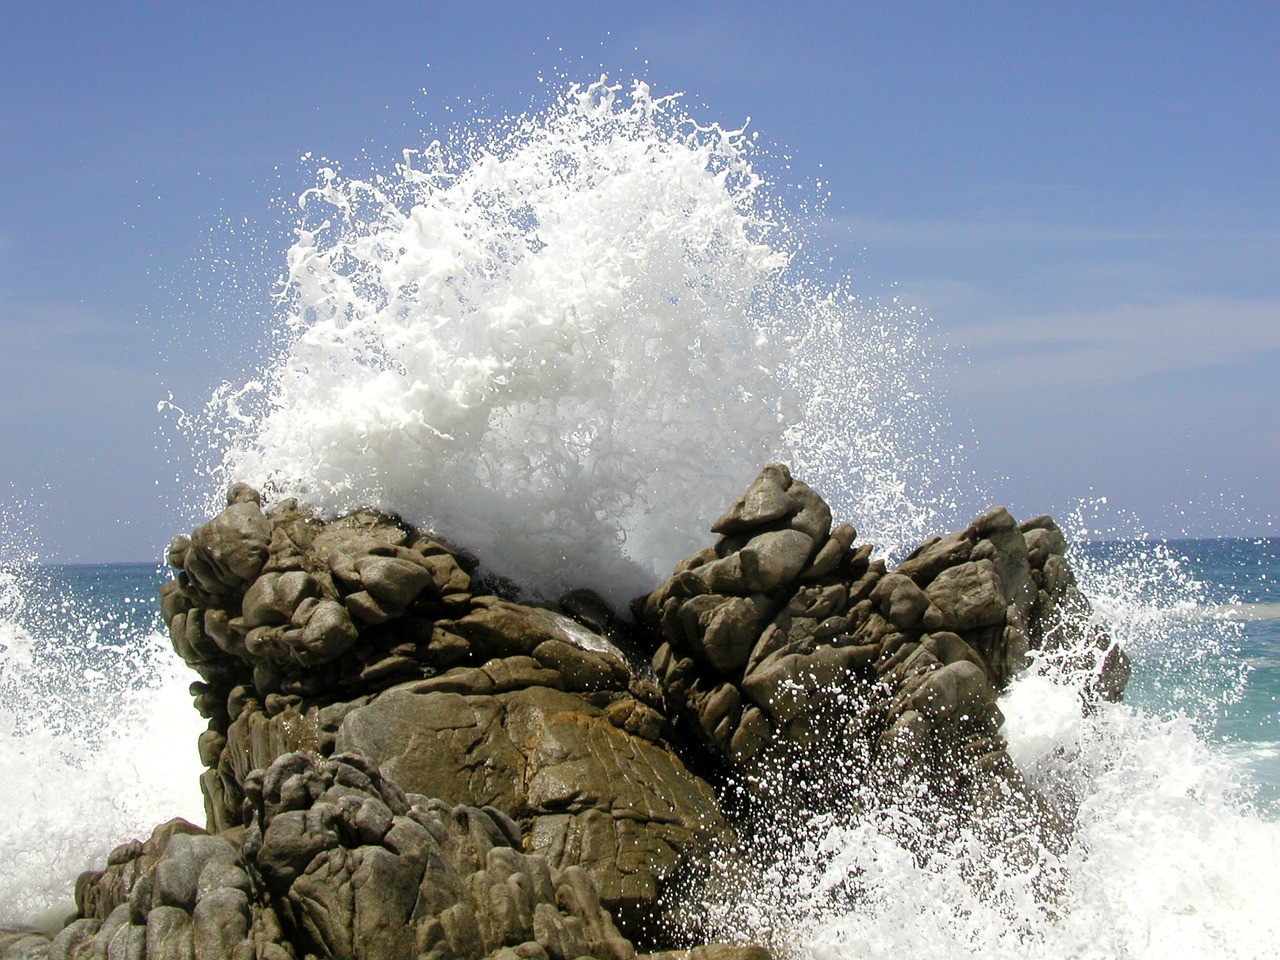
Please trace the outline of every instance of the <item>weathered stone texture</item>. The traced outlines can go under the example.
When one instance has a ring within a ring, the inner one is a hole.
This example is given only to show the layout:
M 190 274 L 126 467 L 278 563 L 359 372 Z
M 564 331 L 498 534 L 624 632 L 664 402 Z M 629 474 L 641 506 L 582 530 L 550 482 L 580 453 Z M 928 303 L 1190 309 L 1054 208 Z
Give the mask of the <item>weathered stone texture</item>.
M 999 737 L 998 693 L 1035 650 L 1065 647 L 1098 666 L 1094 695 L 1113 698 L 1123 689 L 1128 667 L 1122 652 L 1088 624 L 1088 606 L 1064 562 L 1065 539 L 1049 517 L 1037 518 L 1020 527 L 1004 508 L 991 509 L 961 531 L 927 541 L 890 572 L 867 544 L 854 549 L 855 531 L 845 523 L 832 530 L 830 513 L 809 487 L 793 479 L 785 465 L 767 467 L 715 526 L 719 541 L 680 564 L 674 576 L 634 605 L 637 617 L 653 636 L 653 664 L 679 728 L 732 769 L 751 771 L 777 761 L 778 752 L 806 742 L 821 743 L 824 751 L 867 757 L 866 778 L 891 777 L 905 766 L 961 793 L 985 790 L 979 782 L 992 770 L 1011 771 Z
M 0 931 L 0 959 L 297 960 L 313 957 L 437 960 L 631 960 L 636 952 L 619 928 L 649 948 L 675 946 L 673 882 L 690 889 L 723 866 L 712 854 L 796 811 L 845 805 L 849 787 L 925 783 L 938 815 L 969 820 L 996 845 L 1063 828 L 1063 818 L 1022 780 L 1004 748 L 996 697 L 1039 650 L 1049 652 L 1092 677 L 1086 698 L 1117 699 L 1128 679 L 1128 659 L 1094 623 L 1066 558 L 1067 540 L 1048 516 L 1018 524 L 1004 508 L 991 509 L 962 529 L 926 541 L 892 569 L 783 464 L 771 464 L 714 525 L 715 542 L 679 564 L 671 577 L 633 604 L 630 625 L 593 593 L 575 590 L 553 606 L 533 606 L 487 592 L 474 559 L 394 517 L 366 510 L 325 523 L 291 499 L 263 510 L 259 493 L 239 483 L 228 492 L 226 510 L 169 546 L 176 578 L 162 589 L 161 609 L 174 648 L 202 678 L 191 686 L 195 707 L 209 722 L 198 742 L 208 831 L 177 819 L 113 851 L 103 869 L 84 873 L 76 885 L 77 914 L 53 937 L 22 927 Z M 658 955 L 665 960 L 768 960 L 761 947 L 713 944 Z

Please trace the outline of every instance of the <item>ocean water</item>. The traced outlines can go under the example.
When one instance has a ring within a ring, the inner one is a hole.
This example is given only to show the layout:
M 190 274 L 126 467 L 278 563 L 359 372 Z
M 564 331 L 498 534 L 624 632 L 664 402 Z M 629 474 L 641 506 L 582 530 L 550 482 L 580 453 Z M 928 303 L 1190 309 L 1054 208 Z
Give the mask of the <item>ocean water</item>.
M 160 405 L 178 414 L 174 443 L 200 465 L 174 518 L 208 516 L 231 480 L 247 480 L 272 497 L 296 495 L 328 513 L 371 504 L 437 530 L 537 597 L 587 585 L 620 602 L 652 586 L 678 559 L 707 542 L 706 527 L 769 459 L 783 459 L 891 559 L 929 535 L 961 526 L 990 501 L 963 461 L 963 434 L 929 380 L 941 345 L 915 310 L 861 298 L 848 282 L 811 276 L 801 226 L 760 171 L 768 155 L 750 133 L 692 117 L 678 99 L 599 83 L 551 95 L 542 111 L 426 135 L 381 171 L 350 173 L 324 162 L 300 194 L 273 325 L 262 331 L 261 365 L 231 372 L 213 397 Z M 761 837 L 752 878 L 726 894 L 706 890 L 700 912 L 712 936 L 767 942 L 802 957 L 1271 957 L 1280 943 L 1280 826 L 1275 696 L 1280 693 L 1276 540 L 1089 543 L 1084 522 L 1064 517 L 1074 563 L 1099 617 L 1135 661 L 1127 701 L 1083 711 L 1079 692 L 1088 679 L 1069 664 L 1042 657 L 1012 684 L 1002 703 L 1011 755 L 1034 785 L 1073 814 L 1069 843 L 1047 850 L 1011 821 L 1003 843 L 933 816 L 927 798 L 865 799 L 856 816 L 812 818 Z M 75 873 L 175 814 L 202 821 L 195 742 L 203 725 L 188 702 L 190 680 L 158 627 L 155 567 L 48 567 L 30 559 L 0 568 L 0 838 L 8 855 L 0 874 L 0 921 L 63 911 Z
M 1181 713 L 1194 721 L 1196 732 L 1208 738 L 1246 777 L 1258 808 L 1272 814 L 1280 813 L 1280 540 L 1273 538 L 1243 539 L 1226 538 L 1155 543 L 1088 543 L 1079 547 L 1090 576 L 1106 577 L 1135 564 L 1168 567 L 1163 586 L 1147 586 L 1136 600 L 1108 592 L 1102 603 L 1149 604 L 1154 612 L 1143 617 L 1154 629 L 1139 627 L 1125 647 L 1144 664 L 1131 680 L 1126 700 L 1144 710 L 1165 715 Z

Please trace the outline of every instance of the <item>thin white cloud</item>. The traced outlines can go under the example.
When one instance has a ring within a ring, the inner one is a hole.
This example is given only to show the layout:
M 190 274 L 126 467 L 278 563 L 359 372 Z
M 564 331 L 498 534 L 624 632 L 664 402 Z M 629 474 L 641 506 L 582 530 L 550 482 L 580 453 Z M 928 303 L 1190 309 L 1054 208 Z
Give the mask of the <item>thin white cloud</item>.
M 1280 282 L 1271 266 L 1280 259 L 1280 230 L 1257 229 L 1232 232 L 1216 227 L 1148 227 L 1091 223 L 1060 224 L 1032 218 L 883 219 L 846 216 L 835 221 L 846 236 L 901 272 L 893 291 L 900 300 L 922 309 L 964 360 L 950 364 L 953 377 L 994 393 L 1034 385 L 1041 390 L 1088 384 L 1124 384 L 1145 376 L 1221 368 L 1280 350 Z
M 1280 300 L 1251 300 L 1205 297 L 1180 297 L 1161 302 L 1067 309 L 1007 316 L 952 332 L 952 338 L 968 362 L 954 372 L 963 379 L 999 383 L 999 389 L 1035 384 L 1042 388 L 1101 383 L 1123 383 L 1151 375 L 1184 373 L 1248 362 L 1266 353 L 1280 354 Z
M 1181 227 L 1110 225 L 1003 216 L 926 219 L 884 218 L 836 214 L 812 225 L 813 234 L 830 241 L 854 242 L 867 247 L 964 248 L 968 250 L 1009 246 L 1064 247 L 1116 246 L 1149 244 L 1200 245 L 1227 243 L 1236 246 L 1247 245 L 1280 252 L 1280 230 L 1192 229 Z
M 120 321 L 109 318 L 96 308 L 79 302 L 49 300 L 45 301 L 31 301 L 8 296 L 8 292 L 0 288 L 0 327 L 6 342 L 6 353 L 15 354 L 25 349 L 49 350 L 54 347 L 63 348 L 86 337 L 104 337 L 119 333 Z

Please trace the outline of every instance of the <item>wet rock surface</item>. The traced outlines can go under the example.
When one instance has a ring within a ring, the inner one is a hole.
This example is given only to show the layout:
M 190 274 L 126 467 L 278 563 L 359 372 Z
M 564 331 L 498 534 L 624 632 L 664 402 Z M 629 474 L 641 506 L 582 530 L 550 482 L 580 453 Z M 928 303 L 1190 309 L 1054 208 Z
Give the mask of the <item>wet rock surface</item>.
M 285 755 L 246 782 L 245 828 L 217 837 L 179 820 L 158 828 L 147 841 L 122 845 L 111 854 L 106 869 L 84 874 L 76 885 L 78 916 L 51 939 L 31 932 L 0 942 L 0 955 L 78 958 L 119 957 L 282 960 L 309 957 L 391 960 L 425 957 L 464 960 L 487 957 L 566 960 L 588 955 L 606 960 L 630 960 L 636 953 L 600 904 L 595 884 L 581 867 L 552 868 L 544 857 L 523 854 L 519 827 L 497 809 L 457 805 L 404 792 L 363 757 L 341 755 L 319 762 L 297 752 Z
M 688 559 L 623 617 L 589 591 L 575 591 L 553 605 L 529 605 L 485 580 L 468 554 L 390 516 L 367 510 L 324 523 L 292 499 L 264 508 L 259 493 L 241 484 L 229 490 L 225 510 L 168 550 L 177 577 L 162 589 L 161 608 L 174 648 L 200 676 L 191 694 L 208 727 L 199 740 L 206 825 L 172 821 L 123 846 L 76 884 L 76 914 L 54 935 L 24 928 L 0 932 L 0 957 L 227 958 L 384 957 L 629 960 L 639 949 L 662 950 L 697 942 L 682 902 L 737 838 L 802 803 L 811 813 L 824 795 L 822 765 L 839 756 L 841 776 L 876 785 L 923 778 L 941 803 L 974 819 L 1013 803 L 1053 830 L 1061 821 L 1022 780 L 1004 750 L 996 696 L 1038 651 L 1075 660 L 1094 677 L 1086 697 L 1117 699 L 1128 677 L 1127 659 L 1095 625 L 1066 559 L 1066 539 L 1048 516 L 1019 523 L 1001 507 L 922 545 L 892 570 L 785 465 L 771 464 L 714 525 L 715 542 Z M 711 944 L 662 955 L 702 960 L 760 960 L 768 951 L 749 945 Z M 795 773 L 782 792 L 768 773 L 784 764 Z
M 289 499 L 263 513 L 253 490 L 233 488 L 225 511 L 187 538 L 175 539 L 168 555 L 179 575 L 164 591 L 164 614 L 176 650 L 205 678 L 191 689 L 209 728 L 201 738 L 207 820 L 215 832 L 241 826 L 248 777 L 297 749 L 319 756 L 338 750 L 367 755 L 405 788 L 454 804 L 492 805 L 520 823 L 526 846 L 558 867 L 584 868 L 610 907 L 640 922 L 681 860 L 721 838 L 725 826 L 711 787 L 690 772 L 667 743 L 662 694 L 646 660 L 623 637 L 606 635 L 613 616 L 582 590 L 566 604 L 584 623 L 555 608 L 531 607 L 475 588 L 472 558 L 391 517 L 365 511 L 323 525 Z M 231 539 L 225 546 L 210 531 Z
M 1074 651 L 1082 666 L 1098 663 L 1091 696 L 1117 699 L 1128 677 L 1128 661 L 1099 628 L 1090 625 L 1090 610 L 1064 558 L 1067 542 L 1050 517 L 1037 517 L 1020 525 L 1003 507 L 987 511 L 964 529 L 923 543 L 891 572 L 846 523 L 832 527 L 830 511 L 810 488 L 777 463 L 765 468 L 744 495 L 712 528 L 722 536 L 714 545 L 680 563 L 674 576 L 634 605 L 637 618 L 659 643 L 653 662 L 679 733 L 702 746 L 702 769 L 752 777 L 806 752 L 818 764 L 837 756 L 859 759 L 856 776 L 881 783 L 901 779 L 905 771 L 923 777 L 963 808 L 994 794 L 1028 794 L 1003 748 L 996 697 L 1036 651 Z
M 175 648 L 204 678 L 192 687 L 197 707 L 210 722 L 199 746 L 208 769 L 202 780 L 210 829 L 222 831 L 244 824 L 245 785 L 252 774 L 293 750 L 323 756 L 338 750 L 366 755 L 405 788 L 454 804 L 492 805 L 519 822 L 529 851 L 545 855 L 555 868 L 585 868 L 610 908 L 638 918 L 647 913 L 663 881 L 690 851 L 706 848 L 726 830 L 711 787 L 689 772 L 665 740 L 664 699 L 648 662 L 622 635 L 607 635 L 615 623 L 606 606 L 579 590 L 561 610 L 526 605 L 476 589 L 474 560 L 392 517 L 366 511 L 325 524 L 290 500 L 262 513 L 255 492 L 239 486 L 230 492 L 225 513 L 171 546 L 169 559 L 180 574 L 164 591 L 164 613 Z M 231 539 L 224 547 L 209 530 Z

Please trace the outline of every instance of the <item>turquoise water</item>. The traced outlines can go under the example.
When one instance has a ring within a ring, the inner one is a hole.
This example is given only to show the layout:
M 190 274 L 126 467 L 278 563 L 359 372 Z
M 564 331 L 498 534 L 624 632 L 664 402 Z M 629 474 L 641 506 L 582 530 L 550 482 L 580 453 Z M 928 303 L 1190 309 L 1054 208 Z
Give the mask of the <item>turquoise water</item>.
M 47 565 L 34 572 L 27 585 L 25 602 L 37 616 L 29 618 L 46 629 L 68 636 L 80 636 L 107 643 L 126 643 L 133 639 L 161 629 L 158 594 L 161 584 L 171 578 L 171 573 L 155 564 L 87 564 L 83 565 Z
M 1280 811 L 1280 538 L 1176 540 L 1161 545 L 1183 574 L 1165 581 L 1186 591 L 1152 598 L 1167 610 L 1162 643 L 1130 645 L 1135 666 L 1126 701 L 1154 712 L 1185 712 L 1223 753 L 1239 765 L 1245 778 L 1256 787 L 1258 802 Z M 1106 565 L 1135 550 L 1134 543 L 1097 543 L 1080 545 L 1076 549 Z

